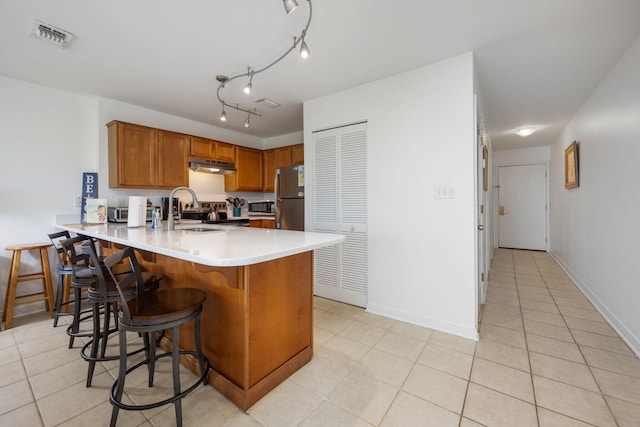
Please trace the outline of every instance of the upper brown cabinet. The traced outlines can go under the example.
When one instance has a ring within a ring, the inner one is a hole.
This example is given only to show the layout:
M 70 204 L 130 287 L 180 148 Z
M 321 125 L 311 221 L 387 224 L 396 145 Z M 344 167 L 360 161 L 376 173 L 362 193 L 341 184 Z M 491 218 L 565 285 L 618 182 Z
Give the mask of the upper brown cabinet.
M 235 165 L 237 172 L 232 174 L 228 174 L 224 176 L 225 184 L 225 191 L 233 192 L 236 191 L 262 191 L 262 151 L 236 145 L 235 150 Z
M 291 165 L 303 165 L 304 163 L 304 144 L 299 144 L 291 146 Z
M 275 153 L 275 167 L 277 168 L 291 165 L 291 149 L 290 145 L 285 147 L 282 147 L 274 149 Z
M 109 187 L 138 188 L 172 188 L 177 186 L 188 185 L 188 159 L 190 143 L 190 138 L 186 135 L 123 122 L 113 121 L 108 124 Z
M 157 169 L 158 165 L 157 154 L 157 130 L 153 128 L 113 121 L 107 124 L 108 130 L 109 181 L 109 187 L 140 187 L 145 188 L 154 187 L 157 182 Z
M 192 136 L 191 139 L 191 145 L 190 152 L 191 156 L 218 160 L 228 162 L 235 162 L 235 146 L 231 144 L 204 138 Z
M 295 145 L 282 147 L 263 151 L 263 192 L 274 192 L 274 179 L 276 169 L 283 166 L 298 165 L 304 164 L 304 148 L 303 144 L 299 144 Z
M 107 124 L 109 132 L 109 187 L 138 188 L 172 188 L 189 184 L 188 159 L 189 155 L 190 139 L 188 135 L 181 134 L 123 122 L 114 121 Z
M 193 136 L 195 137 L 191 137 L 190 155 L 194 157 L 213 159 L 215 158 L 215 143 L 217 142 L 212 140 Z
M 262 152 L 263 162 L 263 183 L 262 192 L 274 192 L 274 182 L 276 166 L 276 162 L 275 149 L 270 149 Z
M 236 146 L 224 142 L 216 141 L 216 150 L 215 159 L 220 161 L 231 162 L 236 162 L 236 149 L 235 151 Z
M 158 130 L 158 163 L 159 167 L 158 174 L 158 188 L 172 188 L 189 185 L 188 162 L 190 142 L 190 136 L 163 130 Z

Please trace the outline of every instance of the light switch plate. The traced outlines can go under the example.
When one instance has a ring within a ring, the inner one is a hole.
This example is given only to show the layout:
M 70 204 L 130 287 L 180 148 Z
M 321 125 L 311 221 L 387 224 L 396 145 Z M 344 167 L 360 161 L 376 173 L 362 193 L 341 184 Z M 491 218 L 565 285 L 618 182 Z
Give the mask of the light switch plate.
M 438 186 L 440 187 L 435 187 L 434 194 L 434 198 L 437 199 L 454 199 L 455 197 L 455 188 L 450 186 Z

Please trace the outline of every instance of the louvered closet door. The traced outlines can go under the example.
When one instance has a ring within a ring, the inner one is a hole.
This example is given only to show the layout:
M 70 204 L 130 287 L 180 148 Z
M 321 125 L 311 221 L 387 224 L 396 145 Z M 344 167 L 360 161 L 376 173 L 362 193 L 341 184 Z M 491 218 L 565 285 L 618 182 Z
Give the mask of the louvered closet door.
M 366 123 L 362 123 L 314 133 L 314 232 L 324 232 L 339 233 L 346 236 L 345 242 L 340 245 L 321 249 L 315 252 L 315 293 L 320 296 L 364 307 L 367 301 L 367 172 Z

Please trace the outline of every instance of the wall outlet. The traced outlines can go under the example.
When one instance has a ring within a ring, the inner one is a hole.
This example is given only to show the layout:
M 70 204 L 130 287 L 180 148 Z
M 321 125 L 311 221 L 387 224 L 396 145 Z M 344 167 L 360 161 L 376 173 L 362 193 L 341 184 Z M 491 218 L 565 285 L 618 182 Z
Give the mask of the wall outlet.
M 75 197 L 75 207 L 80 208 L 82 205 L 82 197 Z

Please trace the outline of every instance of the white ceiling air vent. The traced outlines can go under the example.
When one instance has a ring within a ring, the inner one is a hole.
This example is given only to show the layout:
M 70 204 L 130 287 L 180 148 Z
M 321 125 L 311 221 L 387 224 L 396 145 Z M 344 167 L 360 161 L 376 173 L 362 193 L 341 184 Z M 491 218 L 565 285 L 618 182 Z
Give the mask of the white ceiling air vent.
M 42 22 L 35 20 L 33 27 L 33 33 L 35 36 L 37 38 L 49 41 L 57 45 L 61 48 L 65 48 L 68 43 L 70 42 L 73 37 L 73 34 L 67 31 Z
M 280 106 L 282 104 L 276 103 L 278 102 L 272 100 L 268 98 L 261 98 L 261 99 L 254 101 L 259 104 L 262 103 L 263 103 L 270 107 L 271 108 L 276 108 Z

